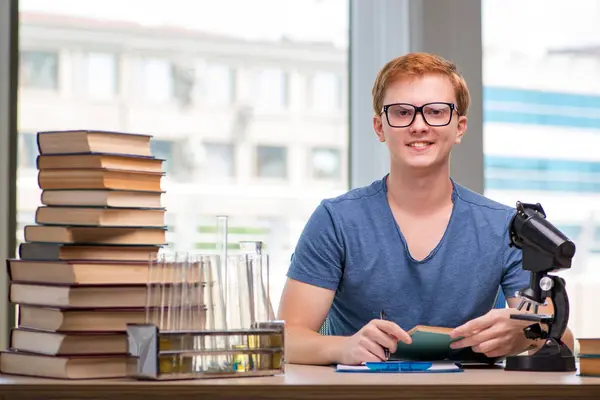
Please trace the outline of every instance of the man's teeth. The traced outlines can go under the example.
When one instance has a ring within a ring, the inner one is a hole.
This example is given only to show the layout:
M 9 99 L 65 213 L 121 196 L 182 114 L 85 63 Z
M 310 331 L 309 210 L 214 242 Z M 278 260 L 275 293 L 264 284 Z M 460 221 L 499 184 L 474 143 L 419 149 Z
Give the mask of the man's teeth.
M 432 143 L 429 142 L 414 142 L 416 143 L 412 143 L 408 146 L 418 148 L 422 148 L 426 147 Z

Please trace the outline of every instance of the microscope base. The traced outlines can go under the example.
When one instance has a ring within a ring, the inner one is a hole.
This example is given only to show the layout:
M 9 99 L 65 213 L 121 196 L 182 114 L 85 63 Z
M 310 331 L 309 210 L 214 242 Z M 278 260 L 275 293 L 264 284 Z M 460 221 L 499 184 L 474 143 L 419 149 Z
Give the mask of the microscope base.
M 567 372 L 576 371 L 576 367 L 575 358 L 569 348 L 563 344 L 559 344 L 555 342 L 549 341 L 539 350 L 535 354 L 526 356 L 512 356 L 506 358 L 506 363 L 505 370 L 510 371 L 527 371 L 550 372 Z

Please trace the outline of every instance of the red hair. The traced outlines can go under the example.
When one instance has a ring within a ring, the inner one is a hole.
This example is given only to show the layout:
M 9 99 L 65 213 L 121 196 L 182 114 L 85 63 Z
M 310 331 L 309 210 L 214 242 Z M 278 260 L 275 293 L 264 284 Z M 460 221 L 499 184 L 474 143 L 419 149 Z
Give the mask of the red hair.
M 383 107 L 383 100 L 387 87 L 394 81 L 407 77 L 411 78 L 421 76 L 428 74 L 439 74 L 448 77 L 454 89 L 457 103 L 456 105 L 460 115 L 466 115 L 470 104 L 470 95 L 466 82 L 457 69 L 455 64 L 437 55 L 426 53 L 410 53 L 392 60 L 383 67 L 378 74 L 372 90 L 373 102 L 373 108 L 375 115 L 379 115 L 382 111 Z

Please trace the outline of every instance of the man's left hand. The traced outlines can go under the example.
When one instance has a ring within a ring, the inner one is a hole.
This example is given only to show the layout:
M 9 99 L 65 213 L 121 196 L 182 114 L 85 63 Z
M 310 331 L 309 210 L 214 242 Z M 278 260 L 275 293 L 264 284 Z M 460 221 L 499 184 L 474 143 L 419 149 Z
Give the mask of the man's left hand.
M 520 320 L 510 319 L 510 315 L 516 313 L 521 313 L 513 308 L 506 308 L 504 309 L 493 309 L 486 314 L 478 318 L 472 320 L 454 329 L 450 334 L 451 339 L 463 338 L 451 343 L 450 348 L 455 349 L 468 347 L 472 347 L 473 351 L 485 354 L 488 357 L 497 357 L 518 354 L 526 350 L 533 342 L 525 337 L 523 329 L 530 325 L 531 322 Z

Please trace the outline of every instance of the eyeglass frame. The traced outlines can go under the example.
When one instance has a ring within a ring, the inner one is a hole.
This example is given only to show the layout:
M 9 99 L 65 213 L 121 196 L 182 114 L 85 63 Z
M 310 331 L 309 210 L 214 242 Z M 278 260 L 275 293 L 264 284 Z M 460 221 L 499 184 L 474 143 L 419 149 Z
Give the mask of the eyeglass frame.
M 386 119 L 390 127 L 399 128 L 409 127 L 413 123 L 416 118 L 416 115 L 420 113 L 422 117 L 424 122 L 428 125 L 434 127 L 439 127 L 448 126 L 452 120 L 452 116 L 455 110 L 460 117 L 460 114 L 454 103 L 442 102 L 431 102 L 421 105 L 423 106 L 416 106 L 412 104 L 408 103 L 394 103 L 388 104 L 383 106 L 381 113 L 385 113 Z M 423 113 L 423 109 L 428 106 L 433 104 L 442 104 L 447 105 L 451 108 L 450 118 L 446 124 L 438 125 L 433 125 L 429 123 Z M 396 105 L 407 105 L 413 107 L 415 110 L 413 117 L 409 124 L 400 126 L 392 125 L 389 120 L 388 109 L 392 106 Z

